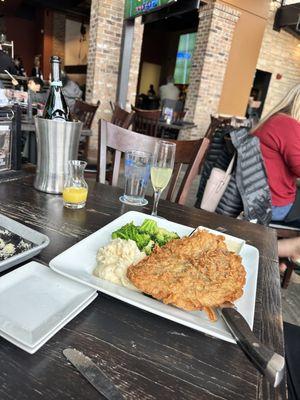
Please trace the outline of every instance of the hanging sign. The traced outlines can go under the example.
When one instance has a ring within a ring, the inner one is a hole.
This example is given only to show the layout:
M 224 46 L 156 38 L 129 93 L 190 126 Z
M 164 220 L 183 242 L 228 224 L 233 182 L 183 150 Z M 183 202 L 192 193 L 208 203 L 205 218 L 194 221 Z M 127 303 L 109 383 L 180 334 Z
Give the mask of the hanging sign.
M 155 11 L 160 8 L 175 2 L 178 0 L 126 0 L 125 5 L 125 19 L 135 18 L 136 17 L 150 12 Z

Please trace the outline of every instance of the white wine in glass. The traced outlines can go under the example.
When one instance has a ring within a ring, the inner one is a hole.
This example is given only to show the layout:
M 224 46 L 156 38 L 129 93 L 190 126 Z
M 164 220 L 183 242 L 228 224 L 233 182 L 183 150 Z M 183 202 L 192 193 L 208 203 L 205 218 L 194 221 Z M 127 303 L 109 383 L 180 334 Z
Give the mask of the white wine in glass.
M 154 201 L 152 213 L 153 216 L 157 216 L 157 209 L 159 200 L 162 192 L 167 186 L 171 178 L 174 166 L 175 159 L 176 145 L 177 144 L 165 141 L 160 141 L 156 143 L 154 153 L 153 160 L 153 164 L 151 168 L 151 180 L 154 191 Z

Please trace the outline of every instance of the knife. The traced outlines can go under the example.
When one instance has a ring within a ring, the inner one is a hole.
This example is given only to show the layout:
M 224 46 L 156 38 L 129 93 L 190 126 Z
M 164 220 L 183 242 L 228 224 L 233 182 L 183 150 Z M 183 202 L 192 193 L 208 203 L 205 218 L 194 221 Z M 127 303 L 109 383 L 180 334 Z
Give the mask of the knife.
M 274 388 L 278 386 L 284 377 L 285 369 L 285 360 L 282 356 L 270 349 L 256 338 L 244 317 L 240 314 L 232 303 L 227 302 L 217 308 L 221 311 L 219 311 L 229 330 L 239 346 L 254 365 L 266 378 L 273 386 Z M 197 229 L 196 227 L 189 235 L 190 238 Z
M 224 303 L 220 308 L 220 313 L 234 338 L 239 346 L 255 366 L 270 382 L 274 388 L 278 386 L 284 377 L 285 365 L 284 357 L 274 352 L 256 338 L 245 319 L 236 309 L 232 303 Z
M 68 360 L 88 381 L 96 390 L 108 400 L 124 400 L 124 398 L 112 382 L 89 357 L 86 356 L 81 352 L 75 349 L 68 348 L 63 350 L 63 354 Z

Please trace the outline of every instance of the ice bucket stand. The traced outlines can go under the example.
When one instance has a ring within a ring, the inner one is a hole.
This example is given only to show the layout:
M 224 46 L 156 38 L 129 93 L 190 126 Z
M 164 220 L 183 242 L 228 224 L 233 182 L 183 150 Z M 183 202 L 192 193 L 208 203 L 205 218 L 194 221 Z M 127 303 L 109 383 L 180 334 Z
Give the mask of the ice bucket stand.
M 34 186 L 37 190 L 42 191 L 47 193 L 58 194 L 62 193 L 66 174 L 68 173 L 67 164 L 69 160 L 78 159 L 78 151 L 79 143 L 82 127 L 82 122 L 70 122 L 51 120 L 35 117 L 36 136 L 37 144 L 37 166 Z

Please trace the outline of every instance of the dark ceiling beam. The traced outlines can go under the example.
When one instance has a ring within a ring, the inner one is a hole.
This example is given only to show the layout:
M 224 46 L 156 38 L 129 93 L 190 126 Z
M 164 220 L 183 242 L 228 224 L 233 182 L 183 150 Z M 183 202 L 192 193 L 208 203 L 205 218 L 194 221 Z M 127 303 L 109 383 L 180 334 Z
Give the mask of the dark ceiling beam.
M 20 6 L 23 0 L 16 0 L 12 1 L 8 1 L 0 2 L 0 14 L 9 15 L 13 14 Z
M 295 26 L 288 26 L 283 28 L 286 32 L 290 33 L 290 34 L 298 39 L 300 39 L 300 32 L 297 32 L 295 28 Z
M 171 17 L 177 16 L 190 11 L 197 9 L 199 9 L 201 1 L 199 0 L 180 0 L 175 3 L 165 7 L 160 10 L 152 12 L 147 15 L 144 15 L 142 19 L 143 23 L 152 23 L 159 20 L 163 19 L 167 19 Z
M 30 0 L 26 0 L 26 2 L 37 7 L 38 8 L 42 8 L 40 7 L 46 8 L 60 12 L 61 12 L 67 15 L 72 16 L 79 18 L 84 18 L 85 22 L 89 21 L 90 15 L 90 9 L 83 6 L 84 0 Z
M 32 1 L 38 5 L 41 5 L 47 8 L 51 8 L 70 9 L 76 7 L 84 1 L 82 0 L 62 0 L 64 1 L 58 0 L 34 0 Z
M 289 5 L 280 7 L 277 11 L 275 17 L 273 29 L 279 32 L 281 28 L 287 27 L 295 25 L 296 26 L 298 22 L 300 13 L 300 2 L 293 4 Z

